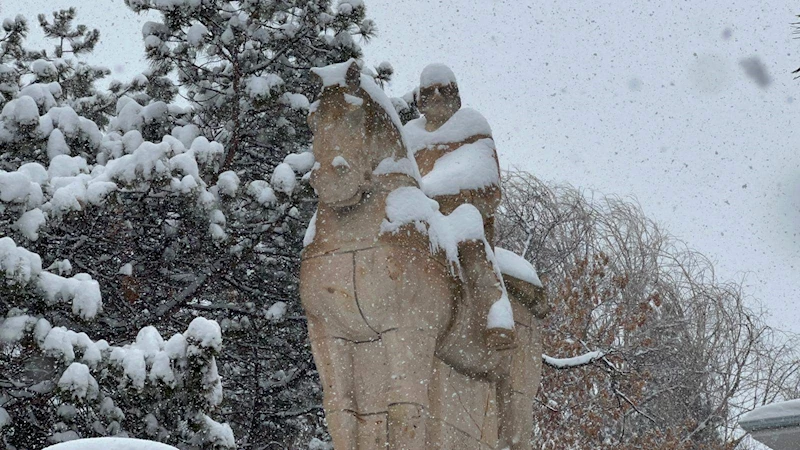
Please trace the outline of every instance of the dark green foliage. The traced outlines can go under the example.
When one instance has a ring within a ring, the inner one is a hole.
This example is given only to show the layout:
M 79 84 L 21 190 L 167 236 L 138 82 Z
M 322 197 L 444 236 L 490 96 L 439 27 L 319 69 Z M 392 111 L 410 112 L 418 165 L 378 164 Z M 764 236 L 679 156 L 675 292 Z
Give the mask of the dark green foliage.
M 68 421 L 57 414 L 60 391 L 51 389 L 9 409 L 17 425 L 30 410 L 38 418 L 35 432 L 15 426 L 15 447 L 40 447 L 57 432 L 70 432 L 85 437 L 118 433 L 164 441 L 183 448 L 210 447 L 214 441 L 202 437 L 203 421 L 194 411 L 205 412 L 232 426 L 239 448 L 261 448 L 267 443 L 284 448 L 305 448 L 313 438 L 326 439 L 319 384 L 307 340 L 305 322 L 298 298 L 298 268 L 303 234 L 315 205 L 311 188 L 301 179 L 292 193 L 276 192 L 274 200 L 264 201 L 247 192 L 251 182 L 269 184 L 272 169 L 289 154 L 308 150 L 311 135 L 306 124 L 307 111 L 318 90 L 308 69 L 361 56 L 357 40 L 369 37 L 376 30 L 359 1 L 332 9 L 329 1 L 185 1 L 127 1 L 135 11 L 160 10 L 162 20 L 145 25 L 145 45 L 152 67 L 127 83 L 112 81 L 105 92 L 95 87 L 109 72 L 81 61 L 97 43 L 98 33 L 75 23 L 75 10 L 61 11 L 39 20 L 49 39 L 56 41 L 53 51 L 29 51 L 24 48 L 25 20 L 9 21 L 0 54 L 0 68 L 11 68 L 0 82 L 0 105 L 46 91 L 37 106 L 40 117 L 64 111 L 91 130 L 72 133 L 60 126 L 69 155 L 88 163 L 78 176 L 93 179 L 106 168 L 128 156 L 147 159 L 147 152 L 167 145 L 178 149 L 157 161 L 170 170 L 148 174 L 139 168 L 132 179 L 113 178 L 118 187 L 98 202 L 83 201 L 78 207 L 59 212 L 45 205 L 47 221 L 29 241 L 14 223 L 31 206 L 0 202 L 0 231 L 40 256 L 46 265 L 68 259 L 74 272 L 85 272 L 99 283 L 105 309 L 93 320 L 79 320 L 65 303 L 47 304 L 31 293 L 2 297 L 0 317 L 25 314 L 118 346 L 135 341 L 143 326 L 154 326 L 165 338 L 185 331 L 198 314 L 219 322 L 225 341 L 215 360 L 225 387 L 222 405 L 195 404 L 205 398 L 197 372 L 187 365 L 180 390 L 146 385 L 144 389 L 111 388 L 124 377 L 117 365 L 100 366 L 94 374 L 103 395 L 113 396 L 114 408 L 87 400 Z M 33 161 L 47 168 L 56 153 L 47 146 L 55 132 L 35 125 L 17 124 L 10 118 L 0 125 L 0 170 L 13 171 Z M 190 176 L 169 159 L 183 152 L 199 162 L 195 188 L 180 189 L 181 177 Z M 15 374 L 23 374 L 27 363 L 14 354 L 3 355 Z M 53 361 L 41 377 L 57 381 L 66 366 Z M 224 145 L 201 163 L 200 151 L 210 140 Z M 229 193 L 217 181 L 235 176 L 242 186 Z M 392 74 L 384 67 L 377 74 L 385 82 Z M 54 187 L 45 187 L 45 201 L 52 198 Z M 20 86 L 21 76 L 35 81 L 29 86 Z M 309 167 L 294 170 L 301 177 Z M 130 263 L 130 274 L 119 271 Z

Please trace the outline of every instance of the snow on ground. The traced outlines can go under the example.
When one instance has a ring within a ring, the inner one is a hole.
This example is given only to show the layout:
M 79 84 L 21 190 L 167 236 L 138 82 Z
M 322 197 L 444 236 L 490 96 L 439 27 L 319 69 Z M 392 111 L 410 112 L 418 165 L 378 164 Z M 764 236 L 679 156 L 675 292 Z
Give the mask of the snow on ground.
M 168 445 L 156 442 L 129 438 L 105 437 L 103 438 L 98 438 L 80 439 L 61 443 L 46 448 L 43 450 L 177 450 L 176 448 Z

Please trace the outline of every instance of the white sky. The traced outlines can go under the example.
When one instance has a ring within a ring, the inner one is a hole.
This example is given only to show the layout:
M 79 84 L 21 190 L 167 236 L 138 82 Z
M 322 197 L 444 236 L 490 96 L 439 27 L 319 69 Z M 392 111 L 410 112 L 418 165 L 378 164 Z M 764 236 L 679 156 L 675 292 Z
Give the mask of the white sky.
M 380 35 L 364 48 L 367 62 L 374 65 L 387 59 L 397 70 L 389 92 L 397 96 L 412 89 L 422 68 L 433 61 L 448 64 L 458 77 L 464 104 L 483 112 L 494 129 L 502 166 L 527 170 L 546 180 L 569 183 L 583 189 L 635 198 L 651 218 L 714 261 L 722 279 L 745 279 L 747 292 L 770 308 L 773 326 L 800 332 L 800 307 L 795 306 L 800 288 L 800 242 L 797 232 L 800 221 L 800 144 L 792 126 L 800 104 L 800 83 L 789 73 L 800 65 L 800 41 L 793 41 L 791 24 L 800 10 L 796 1 L 636 1 L 479 1 L 366 0 L 368 15 L 377 22 Z M 123 80 L 144 66 L 140 29 L 144 18 L 128 11 L 121 0 L 0 0 L 0 17 L 23 13 L 35 23 L 35 14 L 78 4 L 79 22 L 101 29 L 101 40 L 95 61 L 111 68 Z M 746 75 L 739 61 L 755 56 L 763 63 L 773 82 L 764 89 Z
M 800 41 L 792 40 L 792 23 L 800 10 L 796 1 L 635 1 L 438 1 L 367 1 L 368 14 L 376 20 L 381 34 L 366 48 L 367 62 L 391 61 L 397 72 L 390 90 L 397 96 L 411 89 L 423 67 L 430 62 L 448 63 L 458 78 L 464 104 L 482 111 L 492 125 L 502 166 L 529 170 L 539 177 L 605 193 L 634 197 L 652 219 L 714 261 L 722 279 L 745 279 L 748 293 L 768 306 L 775 326 L 800 332 L 800 309 L 796 302 L 800 288 L 800 241 L 797 233 L 800 222 L 800 144 L 792 124 L 798 117 L 800 82 L 789 73 L 800 65 Z M 746 76 L 739 61 L 756 55 L 767 68 L 773 82 L 765 89 Z

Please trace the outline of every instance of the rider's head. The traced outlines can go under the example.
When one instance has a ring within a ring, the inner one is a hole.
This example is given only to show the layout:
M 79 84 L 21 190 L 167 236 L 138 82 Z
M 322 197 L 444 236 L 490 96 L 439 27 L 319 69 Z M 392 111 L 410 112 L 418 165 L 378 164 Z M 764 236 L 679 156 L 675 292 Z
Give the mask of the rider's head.
M 438 128 L 453 116 L 461 107 L 461 101 L 455 75 L 446 65 L 436 63 L 428 65 L 422 72 L 420 80 L 418 106 L 421 113 L 425 115 L 429 127 L 433 129 Z

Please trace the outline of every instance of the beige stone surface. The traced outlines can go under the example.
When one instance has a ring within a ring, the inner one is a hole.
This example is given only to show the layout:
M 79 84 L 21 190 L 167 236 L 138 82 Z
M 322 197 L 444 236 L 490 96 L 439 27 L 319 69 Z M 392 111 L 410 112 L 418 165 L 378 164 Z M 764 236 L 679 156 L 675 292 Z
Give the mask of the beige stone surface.
M 382 413 L 363 415 L 358 417 L 358 449 L 385 449 L 388 445 L 388 421 L 387 412 Z
M 355 345 L 353 373 L 354 384 L 359 387 L 355 391 L 356 411 L 363 415 L 381 413 L 385 414 L 387 410 L 386 396 L 388 391 L 390 374 L 382 339 L 377 341 L 359 343 Z
M 530 311 L 536 317 L 541 319 L 546 316 L 550 308 L 547 303 L 544 288 L 537 286 L 515 278 L 511 276 L 505 275 L 504 278 L 506 287 L 509 295 L 513 296 L 519 305 Z
M 373 175 L 378 163 L 388 157 L 396 159 L 407 155 L 400 133 L 387 114 L 359 85 L 359 69 L 352 64 L 347 70 L 346 85 L 327 86 L 310 121 L 315 131 L 314 150 L 319 167 L 312 173 L 310 182 L 320 196 L 314 241 L 303 251 L 300 275 L 300 296 L 306 313 L 312 350 L 322 383 L 326 417 L 335 450 L 457 450 L 493 450 L 506 443 L 514 450 L 530 450 L 531 410 L 541 371 L 541 346 L 538 323 L 544 298 L 533 288 L 517 283 L 509 292 L 517 326 L 506 343 L 492 343 L 486 331 L 487 310 L 502 291 L 502 285 L 489 264 L 482 243 L 466 243 L 460 247 L 464 281 L 455 277 L 441 254 L 432 254 L 428 237 L 411 225 L 395 234 L 380 234 L 380 226 L 385 216 L 386 196 L 400 186 L 417 186 L 414 178 L 403 174 Z M 483 189 L 441 199 L 444 212 L 466 202 L 474 203 L 483 215 L 487 233 L 491 239 L 493 215 L 500 195 L 498 189 Z M 451 98 L 450 103 L 426 109 L 442 122 L 461 102 Z M 422 167 L 432 166 L 436 158 L 421 153 Z M 336 156 L 345 157 L 349 167 L 332 164 Z M 345 101 L 344 94 L 362 98 L 364 102 Z

